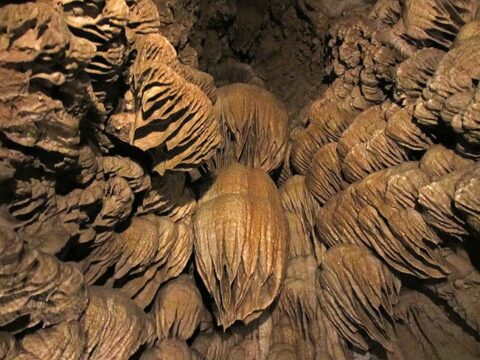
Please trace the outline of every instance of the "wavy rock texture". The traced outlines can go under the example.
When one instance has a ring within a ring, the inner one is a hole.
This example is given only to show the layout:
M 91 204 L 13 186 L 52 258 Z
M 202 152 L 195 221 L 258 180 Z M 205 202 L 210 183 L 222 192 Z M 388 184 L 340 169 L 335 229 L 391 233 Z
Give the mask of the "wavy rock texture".
M 395 65 L 400 61 L 399 55 L 392 49 L 380 43 L 379 35 L 364 16 L 353 16 L 346 18 L 331 28 L 329 32 L 329 40 L 328 44 L 331 73 L 338 77 L 324 95 L 313 102 L 305 112 L 305 125 L 293 134 L 291 161 L 294 169 L 301 174 L 305 174 L 316 152 L 323 146 L 339 140 L 342 134 L 354 120 L 357 115 L 364 110 L 385 100 L 385 92 L 389 91 L 393 83 Z
M 259 168 L 267 172 L 271 172 L 279 167 L 284 160 L 287 143 L 287 136 L 288 116 L 283 104 L 277 100 L 273 94 L 257 86 L 244 84 L 235 84 L 222 87 L 218 91 L 218 99 L 214 107 L 214 112 L 221 125 L 224 140 L 221 146 L 219 155 L 215 157 L 216 166 L 222 168 L 237 162 L 253 168 Z
M 206 333 L 202 334 L 197 337 L 192 345 L 192 348 L 205 358 L 218 359 L 227 359 L 229 351 L 230 351 L 239 339 L 235 334 L 214 332 L 212 333 Z
M 86 337 L 84 331 L 79 322 L 74 321 L 70 322 L 63 322 L 57 325 L 44 329 L 39 330 L 33 334 L 25 336 L 22 340 L 16 358 L 19 359 L 59 359 L 67 359 L 71 360 L 83 358 L 86 348 Z
M 256 169 L 249 169 L 240 165 L 233 165 L 219 173 L 212 188 L 202 198 L 194 218 L 195 236 L 195 263 L 205 285 L 214 299 L 218 312 L 216 316 L 219 324 L 228 329 L 237 319 L 248 323 L 259 316 L 272 302 L 278 294 L 284 275 L 288 243 L 287 222 L 282 210 L 280 197 L 273 183 L 263 171 Z
M 71 31 L 82 44 L 84 48 L 88 46 L 94 49 L 91 60 L 86 68 L 86 72 L 91 80 L 94 92 L 99 101 L 104 105 L 107 111 L 111 110 L 120 95 L 118 91 L 110 90 L 119 86 L 122 68 L 126 56 L 127 46 L 124 35 L 124 30 L 131 14 L 126 1 L 122 0 L 112 0 L 99 2 L 95 1 L 76 2 L 67 0 L 59 2 L 65 15 L 65 21 Z
M 36 250 L 29 249 L 14 231 L 3 225 L 0 229 L 2 276 L 1 287 L 2 309 L 0 316 L 0 326 L 8 328 L 14 333 L 41 323 L 45 326 L 78 319 L 86 307 L 88 299 L 81 272 L 74 266 L 60 261 L 54 257 Z M 47 303 L 44 299 L 50 299 Z
M 435 285 L 429 286 L 430 290 L 441 299 L 446 301 L 448 307 L 461 318 L 465 321 L 469 328 L 473 329 L 477 334 L 480 328 L 480 324 L 478 311 L 474 304 L 480 296 L 478 289 L 475 285 L 479 283 L 480 279 L 478 272 L 474 267 L 467 253 L 462 250 L 457 252 L 451 251 L 445 255 L 446 259 L 452 270 L 452 272 L 446 281 Z
M 197 203 L 191 190 L 185 185 L 185 175 L 182 173 L 171 172 L 161 176 L 152 176 L 151 179 L 152 186 L 144 196 L 141 204 L 137 210 L 137 214 L 155 214 L 160 216 L 164 215 L 168 215 L 172 220 L 177 221 L 188 218 L 193 215 L 197 207 Z
M 321 304 L 319 293 L 319 281 L 318 262 L 312 255 L 307 256 L 299 256 L 292 259 L 287 269 L 284 285 L 280 294 L 277 306 L 272 313 L 273 323 L 272 344 L 268 355 L 274 358 L 289 349 L 300 358 L 313 359 L 319 357 L 327 359 L 347 359 L 348 355 L 345 343 L 326 316 Z
M 181 223 L 176 224 L 167 217 L 158 217 L 151 214 L 144 217 L 135 217 L 127 228 L 113 239 L 94 249 L 88 258 L 89 266 L 85 274 L 87 281 L 92 284 L 108 270 L 113 269 L 113 275 L 109 284 L 119 289 L 133 299 L 143 308 L 151 303 L 160 285 L 170 279 L 179 275 L 185 267 L 192 253 L 193 237 L 191 226 Z
M 478 0 L 334 0 L 262 1 L 156 0 L 8 1 L 0 3 L 0 359 L 57 360 L 146 359 L 225 360 L 476 359 L 480 357 L 479 267 L 480 201 L 480 6 Z
M 422 100 L 417 103 L 415 109 L 415 115 L 421 125 L 428 126 L 443 126 L 452 130 L 460 136 L 456 145 L 459 152 L 470 157 L 476 158 L 476 150 L 478 146 L 476 118 L 475 112 L 476 92 L 479 76 L 478 65 L 474 59 L 479 49 L 479 38 L 475 36 L 464 41 L 451 49 L 444 57 L 438 66 L 434 75 L 429 79 L 422 95 Z
M 143 360 L 162 360 L 173 359 L 173 358 L 181 360 L 194 360 L 201 359 L 200 355 L 195 351 L 190 349 L 186 343 L 180 340 L 173 338 L 163 340 L 153 347 L 149 349 L 143 353 L 140 359 Z
M 290 238 L 288 255 L 292 258 L 299 256 L 303 256 L 314 255 L 319 262 L 323 255 L 323 250 L 314 232 L 315 215 L 319 208 L 312 195 L 307 191 L 306 184 L 306 178 L 298 175 L 290 178 L 286 182 L 281 188 L 281 196 L 283 208 L 287 218 L 290 232 Z
M 155 57 L 142 53 L 150 50 L 139 47 L 139 54 L 131 68 L 132 90 L 135 100 L 135 120 L 130 135 L 130 143 L 144 151 L 149 150 L 154 160 L 154 169 L 162 176 L 167 169 L 180 169 L 187 171 L 212 155 L 215 148 L 219 144 L 218 124 L 212 113 L 212 106 L 207 96 L 197 87 L 187 81 L 178 74 L 166 63 L 155 61 Z
M 154 338 L 154 330 L 153 321 L 138 307 L 127 297 L 119 292 L 98 287 L 94 287 L 90 289 L 90 299 L 89 304 L 81 320 L 82 325 L 85 330 L 86 338 L 86 348 L 85 353 L 90 358 L 127 358 L 131 356 L 143 345 L 152 343 Z
M 190 338 L 199 325 L 205 310 L 200 293 L 195 284 L 192 278 L 182 275 L 165 285 L 158 293 L 153 308 L 153 313 L 156 324 L 157 334 L 160 339 L 167 338 L 177 338 L 181 340 L 186 340 Z
M 422 278 L 443 278 L 448 272 L 437 247 L 441 240 L 429 226 L 418 211 L 414 209 L 416 199 L 424 186 L 429 184 L 428 177 L 419 169 L 417 163 L 406 163 L 397 167 L 370 175 L 362 181 L 352 185 L 344 191 L 332 197 L 317 215 L 317 231 L 327 246 L 331 246 L 342 243 L 353 243 L 368 247 L 382 256 L 383 260 L 395 270 Z M 405 222 L 411 227 L 407 230 L 404 226 Z
M 51 164 L 55 169 L 70 168 L 79 154 L 79 118 L 66 111 L 67 104 L 41 91 L 29 81 L 34 79 L 41 84 L 63 88 L 79 74 L 78 69 L 86 65 L 93 55 L 94 49 L 81 42 L 77 42 L 69 31 L 60 14 L 51 6 L 45 3 L 27 3 L 25 4 L 7 4 L 1 8 L 0 17 L 4 25 L 0 34 L 2 45 L 0 62 L 2 66 L 2 87 L 0 125 L 3 135 L 13 142 L 25 147 L 36 148 L 53 153 L 56 158 Z M 76 86 L 86 91 L 86 81 L 79 80 Z M 62 65 L 57 70 L 53 67 L 61 61 Z
M 129 10 L 129 20 L 126 28 L 125 29 L 126 37 L 130 43 L 135 43 L 138 36 L 153 34 L 158 33 L 158 29 L 161 23 L 161 18 L 156 4 L 150 0 L 140 0 L 134 1 L 130 0 L 126 0 Z
M 138 56 L 148 59 L 153 62 L 160 62 L 164 63 L 181 75 L 189 82 L 197 86 L 205 92 L 214 104 L 216 100 L 216 90 L 213 77 L 206 73 L 202 72 L 191 66 L 182 63 L 180 59 L 177 58 L 177 52 L 170 42 L 163 36 L 157 33 L 154 33 L 138 37 L 134 48 Z
M 408 357 L 414 354 L 419 357 L 428 358 L 449 359 L 458 356 L 467 359 L 473 359 L 479 356 L 479 348 L 478 343 L 473 336 L 455 322 L 448 317 L 445 309 L 434 302 L 426 296 L 419 292 L 406 292 L 401 296 L 399 306 L 395 309 L 398 320 L 396 327 L 396 331 L 398 335 L 398 340 L 401 345 L 403 353 Z
M 401 285 L 400 281 L 377 259 L 371 253 L 355 245 L 339 245 L 329 250 L 326 254 L 320 270 L 320 283 L 321 289 L 320 298 L 327 315 L 343 336 L 356 346 L 364 350 L 368 349 L 367 341 L 362 334 L 361 329 L 372 339 L 379 343 L 389 352 L 393 352 L 397 350 L 393 318 L 393 307 L 397 304 Z

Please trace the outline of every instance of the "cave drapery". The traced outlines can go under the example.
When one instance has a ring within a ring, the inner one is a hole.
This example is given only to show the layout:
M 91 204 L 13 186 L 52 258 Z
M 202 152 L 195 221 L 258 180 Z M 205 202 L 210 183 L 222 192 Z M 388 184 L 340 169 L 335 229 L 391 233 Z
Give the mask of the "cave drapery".
M 291 360 L 416 359 L 467 360 L 480 359 L 480 68 L 480 2 L 476 0 L 29 0 L 5 0 L 0 6 L 0 359 L 41 360 Z

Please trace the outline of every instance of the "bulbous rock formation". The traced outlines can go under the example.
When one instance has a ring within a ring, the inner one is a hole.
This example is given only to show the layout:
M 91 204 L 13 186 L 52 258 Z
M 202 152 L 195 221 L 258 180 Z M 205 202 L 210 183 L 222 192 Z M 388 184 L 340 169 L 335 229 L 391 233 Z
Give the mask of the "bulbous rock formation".
M 181 275 L 164 286 L 158 293 L 153 308 L 153 314 L 155 318 L 157 333 L 158 338 L 177 338 L 181 340 L 188 340 L 199 325 L 205 311 L 200 293 L 192 279 L 186 276 Z
M 199 202 L 199 208 L 194 217 L 195 235 L 195 263 L 205 285 L 214 299 L 217 310 L 217 322 L 226 329 L 238 320 L 248 323 L 258 317 L 272 302 L 278 294 L 284 275 L 288 243 L 288 225 L 283 213 L 279 195 L 271 179 L 260 170 L 250 169 L 240 165 L 234 165 L 219 172 L 214 184 Z
M 260 168 L 267 172 L 271 172 L 280 166 L 285 156 L 287 141 L 287 125 L 288 116 L 283 104 L 278 101 L 274 95 L 263 89 L 253 85 L 241 84 L 235 84 L 222 87 L 218 91 L 218 99 L 214 107 L 214 111 L 221 125 L 224 140 L 220 148 L 220 153 L 215 159 L 218 167 L 224 167 L 237 162 L 253 168 Z
M 148 344 L 152 344 L 154 339 L 154 329 L 152 320 L 138 307 L 127 297 L 119 292 L 107 289 L 94 287 L 90 289 L 90 300 L 87 308 L 81 320 L 82 326 L 85 330 L 85 335 L 87 339 L 85 353 L 89 358 L 127 358 L 131 356 L 143 345 Z
M 166 63 L 155 61 L 155 57 L 144 55 L 140 47 L 136 60 L 132 66 L 132 91 L 135 96 L 135 120 L 130 135 L 130 142 L 135 146 L 143 150 L 151 150 L 154 159 L 155 170 L 162 175 L 168 169 L 177 169 L 190 170 L 193 165 L 197 164 L 211 156 L 219 140 L 218 131 L 218 125 L 212 114 L 212 105 L 204 93 L 197 87 L 188 82 L 178 74 Z M 171 157 L 175 152 L 176 156 Z
M 133 359 L 237 360 L 472 359 L 480 358 L 480 273 L 479 269 L 480 199 L 480 3 L 476 0 L 306 0 L 242 1 L 177 0 L 4 0 L 0 5 L 0 359 L 76 360 Z

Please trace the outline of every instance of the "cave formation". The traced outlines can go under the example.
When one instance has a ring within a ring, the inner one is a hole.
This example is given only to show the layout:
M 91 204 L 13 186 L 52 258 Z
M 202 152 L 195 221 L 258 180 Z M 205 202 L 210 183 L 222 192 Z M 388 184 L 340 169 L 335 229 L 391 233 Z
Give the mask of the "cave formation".
M 0 359 L 41 360 L 357 360 L 364 359 L 415 360 L 424 359 L 459 360 L 480 359 L 480 2 L 475 0 L 6 0 L 0 7 Z

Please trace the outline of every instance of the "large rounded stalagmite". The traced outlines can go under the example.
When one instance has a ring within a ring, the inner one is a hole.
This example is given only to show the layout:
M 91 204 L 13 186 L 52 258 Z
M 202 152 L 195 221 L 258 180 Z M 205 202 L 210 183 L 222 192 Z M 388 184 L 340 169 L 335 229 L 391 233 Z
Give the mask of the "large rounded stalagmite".
M 250 169 L 240 165 L 233 165 L 219 173 L 215 183 L 200 201 L 200 206 L 194 217 L 195 237 L 195 263 L 205 285 L 214 299 L 217 310 L 217 322 L 226 329 L 238 320 L 248 323 L 258 317 L 272 302 L 278 294 L 284 275 L 288 242 L 288 227 L 278 192 L 273 183 L 263 171 Z

